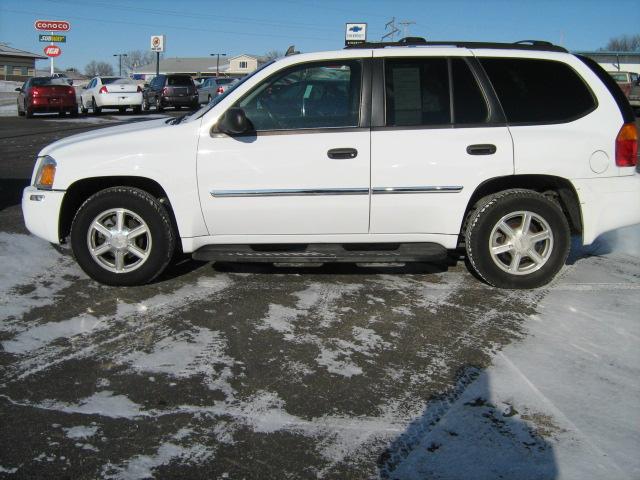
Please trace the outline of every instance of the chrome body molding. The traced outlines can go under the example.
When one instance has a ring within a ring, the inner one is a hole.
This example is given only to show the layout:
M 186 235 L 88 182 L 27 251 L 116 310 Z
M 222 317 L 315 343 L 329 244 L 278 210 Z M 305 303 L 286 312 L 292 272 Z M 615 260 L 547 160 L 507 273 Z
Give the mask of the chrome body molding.
M 323 189 L 268 189 L 246 190 L 214 190 L 210 191 L 210 195 L 215 198 L 236 197 L 259 197 L 282 196 L 313 196 L 336 195 L 368 195 L 369 193 L 376 194 L 409 194 L 432 193 L 457 193 L 463 190 L 463 186 L 415 186 L 413 187 L 376 187 L 372 189 L 364 188 L 345 188 Z
M 375 187 L 371 190 L 373 194 L 406 194 L 439 193 L 458 193 L 463 190 L 463 186 L 414 186 L 412 187 Z
M 336 195 L 369 195 L 369 188 L 334 188 L 332 189 L 270 189 L 248 190 L 216 190 L 210 191 L 211 196 L 216 198 L 221 197 L 259 197 L 282 196 L 313 196 Z

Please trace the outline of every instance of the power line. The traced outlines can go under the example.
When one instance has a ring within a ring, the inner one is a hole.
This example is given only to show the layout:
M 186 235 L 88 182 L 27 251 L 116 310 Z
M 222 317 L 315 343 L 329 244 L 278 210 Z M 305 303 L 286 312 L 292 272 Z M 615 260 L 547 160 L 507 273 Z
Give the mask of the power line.
M 390 21 L 385 24 L 385 31 L 388 30 L 390 31 L 381 37 L 381 41 L 383 41 L 387 38 L 390 38 L 391 42 L 395 41 L 395 35 L 400 31 L 396 26 L 396 20 L 394 16 Z

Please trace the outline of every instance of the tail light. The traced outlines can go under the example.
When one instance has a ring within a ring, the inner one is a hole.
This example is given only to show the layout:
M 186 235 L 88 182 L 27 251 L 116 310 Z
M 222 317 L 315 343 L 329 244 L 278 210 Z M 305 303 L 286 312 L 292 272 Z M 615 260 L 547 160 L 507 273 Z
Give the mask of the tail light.
M 107 87 L 106 86 L 102 86 L 99 91 L 100 94 L 104 93 L 108 93 Z
M 75 89 L 73 87 L 69 87 L 67 91 L 68 94 L 71 95 L 75 95 Z
M 616 140 L 616 165 L 619 167 L 633 167 L 637 165 L 638 145 L 638 134 L 636 126 L 634 123 L 628 123 L 623 125 L 618 134 Z
M 168 87 L 164 87 L 162 91 L 162 95 L 167 96 L 169 95 L 169 91 Z
M 221 86 L 217 88 L 216 93 L 218 94 L 222 94 L 224 91 L 223 86 L 222 88 Z
M 137 91 L 138 93 L 142 93 L 143 92 L 142 88 L 138 85 L 137 87 Z
M 40 95 L 41 94 L 40 90 L 36 87 L 35 87 L 31 89 L 31 96 L 35 97 Z

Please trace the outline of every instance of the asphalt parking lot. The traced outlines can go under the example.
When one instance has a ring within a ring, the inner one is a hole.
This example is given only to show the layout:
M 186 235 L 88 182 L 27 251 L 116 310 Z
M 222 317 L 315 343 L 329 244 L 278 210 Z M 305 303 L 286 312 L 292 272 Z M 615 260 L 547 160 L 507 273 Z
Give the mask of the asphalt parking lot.
M 638 311 L 640 304 L 640 253 L 637 227 L 614 233 L 588 248 L 575 247 L 563 273 L 547 287 L 532 291 L 506 291 L 487 287 L 468 273 L 462 261 L 380 268 L 343 265 L 301 269 L 259 265 L 211 264 L 182 260 L 151 285 L 131 288 L 108 288 L 89 280 L 75 264 L 67 247 L 57 248 L 28 234 L 23 225 L 19 202 L 21 189 L 28 183 L 35 156 L 42 146 L 66 136 L 145 117 L 109 115 L 77 119 L 0 117 L 0 451 L 0 478 L 179 478 L 183 479 L 242 478 L 441 478 L 456 479 L 639 478 L 640 366 Z

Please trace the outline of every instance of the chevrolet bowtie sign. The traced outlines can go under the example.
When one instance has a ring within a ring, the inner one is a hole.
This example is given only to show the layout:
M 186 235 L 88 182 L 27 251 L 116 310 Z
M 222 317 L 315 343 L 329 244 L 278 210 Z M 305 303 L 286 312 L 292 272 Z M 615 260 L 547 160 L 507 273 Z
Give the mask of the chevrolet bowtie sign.
M 349 46 L 361 44 L 366 42 L 366 35 L 367 23 L 347 23 L 345 33 L 345 45 Z

